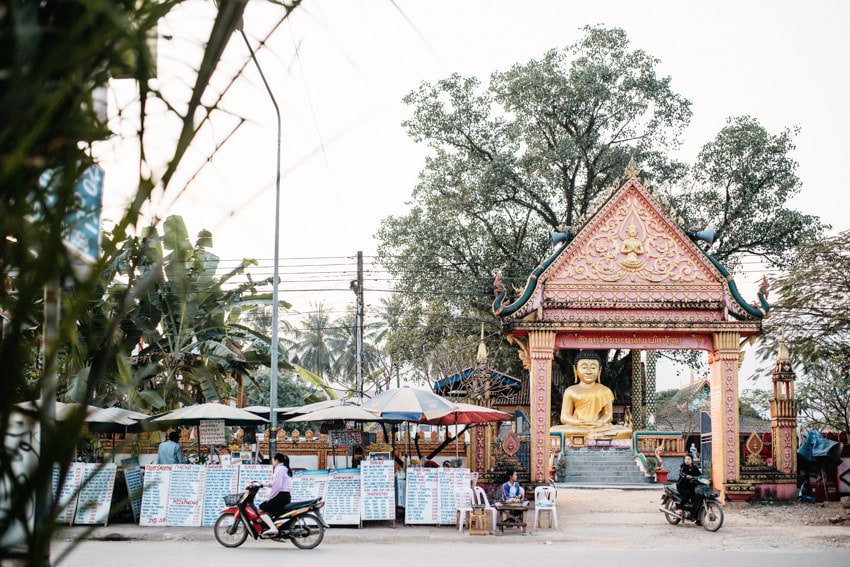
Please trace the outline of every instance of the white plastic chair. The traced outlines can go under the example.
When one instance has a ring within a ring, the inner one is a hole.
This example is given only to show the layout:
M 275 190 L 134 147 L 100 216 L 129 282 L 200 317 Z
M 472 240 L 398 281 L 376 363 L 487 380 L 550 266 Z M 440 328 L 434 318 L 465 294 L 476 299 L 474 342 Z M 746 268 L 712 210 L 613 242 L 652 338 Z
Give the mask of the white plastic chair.
M 556 501 L 556 491 L 549 486 L 537 486 L 534 492 L 534 529 L 536 530 L 539 524 L 539 517 L 542 512 L 549 512 L 549 527 L 558 528 Z
M 472 505 L 474 498 L 474 493 L 471 487 L 457 490 L 455 493 L 456 511 L 456 520 L 459 532 L 463 530 L 464 523 L 468 524 L 472 511 Z
M 489 531 L 494 531 L 496 527 L 497 523 L 498 510 L 493 506 L 491 505 L 484 489 L 480 486 L 476 485 L 474 488 L 474 501 L 475 505 L 484 507 L 485 513 L 489 512 L 491 517 L 489 527 Z

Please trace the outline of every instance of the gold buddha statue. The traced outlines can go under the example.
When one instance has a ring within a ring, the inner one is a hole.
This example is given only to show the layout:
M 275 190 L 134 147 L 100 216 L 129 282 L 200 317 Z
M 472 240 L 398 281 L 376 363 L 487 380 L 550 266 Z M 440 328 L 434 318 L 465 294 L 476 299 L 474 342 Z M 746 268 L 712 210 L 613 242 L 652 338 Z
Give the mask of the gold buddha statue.
M 573 368 L 577 383 L 567 388 L 564 392 L 560 416 L 561 425 L 551 427 L 550 431 L 564 433 L 570 435 L 584 435 L 591 439 L 605 437 L 616 439 L 629 439 L 632 432 L 630 428 L 612 424 L 614 394 L 610 389 L 599 382 L 601 371 L 601 360 L 598 354 L 592 351 L 582 351 L 576 356 Z

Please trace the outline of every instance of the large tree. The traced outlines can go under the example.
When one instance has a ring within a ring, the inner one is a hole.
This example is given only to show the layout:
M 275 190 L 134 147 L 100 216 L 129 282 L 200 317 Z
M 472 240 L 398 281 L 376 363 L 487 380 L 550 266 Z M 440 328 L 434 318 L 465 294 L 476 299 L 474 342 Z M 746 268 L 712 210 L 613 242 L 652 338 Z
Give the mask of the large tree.
M 424 83 L 405 98 L 412 115 L 404 124 L 410 136 L 430 149 L 408 213 L 384 219 L 379 232 L 379 259 L 396 278 L 410 324 L 404 340 L 395 343 L 413 361 L 416 349 L 432 349 L 451 335 L 472 337 L 481 321 L 495 322 L 490 312 L 494 271 L 500 270 L 505 285 L 522 289 L 531 270 L 549 253 L 546 232 L 556 227 L 580 226 L 600 192 L 614 184 L 633 157 L 650 183 L 669 194 L 681 187 L 700 187 L 712 207 L 706 213 L 686 199 L 680 201 L 688 228 L 698 229 L 713 222 L 720 238 L 715 249 L 720 262 L 745 252 L 761 254 L 770 262 L 785 261 L 784 251 L 804 232 L 820 230 L 816 220 L 785 210 L 785 203 L 799 187 L 794 162 L 786 156 L 792 148 L 790 131 L 771 137 L 752 119 L 735 120 L 702 152 L 698 164 L 690 169 L 670 158 L 691 115 L 690 103 L 672 89 L 672 80 L 656 73 L 657 59 L 631 46 L 623 30 L 587 26 L 580 41 L 563 49 L 548 51 L 543 57 L 492 75 L 486 88 L 476 79 L 453 75 L 434 84 Z
M 825 239 L 808 239 L 798 247 L 795 259 L 775 281 L 771 293 L 774 303 L 770 315 L 765 322 L 765 338 L 758 351 L 761 360 L 768 362 L 775 360 L 778 345 L 782 342 L 788 350 L 800 382 L 796 394 L 801 403 L 801 419 L 809 425 L 850 432 L 850 399 L 847 395 L 850 376 L 850 276 L 850 230 Z

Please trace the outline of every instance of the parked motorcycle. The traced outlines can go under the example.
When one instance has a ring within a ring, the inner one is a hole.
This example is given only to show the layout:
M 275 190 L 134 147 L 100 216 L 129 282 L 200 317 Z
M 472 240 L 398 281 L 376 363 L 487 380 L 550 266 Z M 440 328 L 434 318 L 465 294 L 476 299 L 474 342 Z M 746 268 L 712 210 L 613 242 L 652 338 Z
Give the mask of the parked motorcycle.
M 277 541 L 290 540 L 299 549 L 313 549 L 321 543 L 328 525 L 318 511 L 325 505 L 322 498 L 289 503 L 280 515 L 276 516 L 273 520 L 279 531 L 277 535 L 266 536 L 262 533 L 267 529 L 254 502 L 255 497 L 262 485 L 257 482 L 252 482 L 247 485 L 244 493 L 224 496 L 225 506 L 214 525 L 214 534 L 217 541 L 223 546 L 233 548 L 240 546 L 245 542 L 249 534 L 255 539 L 269 539 Z
M 667 521 L 674 525 L 688 521 L 701 524 L 704 529 L 711 532 L 717 531 L 723 525 L 724 514 L 718 498 L 719 494 L 711 488 L 710 480 L 705 477 L 698 477 L 691 480 L 695 485 L 694 489 L 696 497 L 700 502 L 696 509 L 692 509 L 692 504 L 688 504 L 680 516 L 677 511 L 682 500 L 675 483 L 665 485 L 662 497 L 662 506 L 658 509 L 663 512 Z

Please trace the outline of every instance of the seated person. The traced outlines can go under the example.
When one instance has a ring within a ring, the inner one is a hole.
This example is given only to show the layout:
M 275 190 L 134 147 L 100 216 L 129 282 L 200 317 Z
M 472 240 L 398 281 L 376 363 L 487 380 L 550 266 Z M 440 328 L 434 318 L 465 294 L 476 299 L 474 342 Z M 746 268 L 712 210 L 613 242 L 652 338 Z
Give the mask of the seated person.
M 562 425 L 552 427 L 550 431 L 571 434 L 586 435 L 590 438 L 609 437 L 616 439 L 627 439 L 631 437 L 632 429 L 612 424 L 614 394 L 610 389 L 599 382 L 601 371 L 601 358 L 595 351 L 581 351 L 575 358 L 573 370 L 577 383 L 564 390 L 560 420 Z
M 507 481 L 502 485 L 501 489 L 500 500 L 505 503 L 510 502 L 521 502 L 524 498 L 524 490 L 517 479 L 517 472 L 513 470 L 507 470 Z M 509 511 L 501 511 L 500 521 L 504 522 L 512 516 Z

